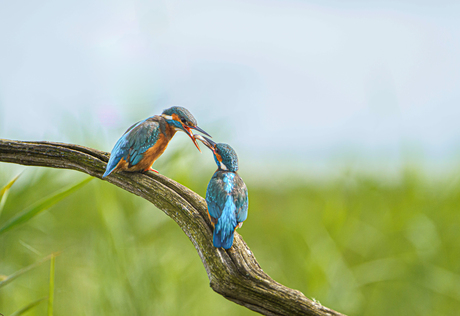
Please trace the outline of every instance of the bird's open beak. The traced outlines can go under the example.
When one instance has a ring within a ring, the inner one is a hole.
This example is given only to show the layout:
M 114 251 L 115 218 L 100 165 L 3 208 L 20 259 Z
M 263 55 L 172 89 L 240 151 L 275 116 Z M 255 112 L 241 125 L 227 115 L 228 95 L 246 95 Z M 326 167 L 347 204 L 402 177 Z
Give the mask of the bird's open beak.
M 201 150 L 195 138 L 196 135 L 193 134 L 190 127 L 184 125 L 184 130 L 186 133 L 192 140 L 197 148 L 200 152 L 201 154 Z
M 193 126 L 195 127 L 191 127 L 189 128 L 194 129 L 199 132 L 207 136 L 212 138 L 212 136 L 211 136 L 206 132 L 204 130 L 197 126 Z
M 215 152 L 216 144 L 215 142 L 206 137 L 199 135 L 195 134 L 194 137 L 195 139 L 199 140 L 212 151 Z

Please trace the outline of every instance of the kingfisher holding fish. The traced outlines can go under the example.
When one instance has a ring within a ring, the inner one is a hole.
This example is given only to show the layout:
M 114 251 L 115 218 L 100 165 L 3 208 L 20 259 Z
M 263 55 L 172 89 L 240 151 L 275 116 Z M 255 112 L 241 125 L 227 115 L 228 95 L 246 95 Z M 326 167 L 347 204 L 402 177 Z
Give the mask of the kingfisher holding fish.
M 185 132 L 192 140 L 199 151 L 201 151 L 191 130 L 193 129 L 211 137 L 209 134 L 197 126 L 197 122 L 193 115 L 186 109 L 177 105 L 163 111 L 162 115 L 156 115 L 136 123 L 129 128 L 117 142 L 112 150 L 103 178 L 114 172 L 122 171 L 137 172 L 144 172 L 149 170 L 159 173 L 152 168 L 152 164 L 162 155 L 170 141 L 177 131 Z
M 240 228 L 246 219 L 248 214 L 248 190 L 243 180 L 238 174 L 238 158 L 236 153 L 232 147 L 227 144 L 221 143 L 216 143 L 209 139 L 200 135 L 194 135 L 194 138 L 199 140 L 209 148 L 212 152 L 218 168 L 211 179 L 208 185 L 206 195 L 206 199 L 209 215 L 214 226 L 213 243 L 214 247 L 221 247 L 225 249 L 230 249 L 233 243 L 235 229 Z

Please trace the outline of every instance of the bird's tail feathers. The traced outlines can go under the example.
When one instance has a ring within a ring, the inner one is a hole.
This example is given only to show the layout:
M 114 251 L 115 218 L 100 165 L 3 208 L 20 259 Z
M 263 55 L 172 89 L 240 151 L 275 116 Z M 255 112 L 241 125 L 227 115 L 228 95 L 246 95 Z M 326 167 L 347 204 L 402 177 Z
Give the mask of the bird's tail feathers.
M 111 156 L 108 163 L 107 164 L 105 173 L 103 174 L 102 178 L 104 178 L 113 172 L 117 166 L 120 159 L 119 158 L 117 162 L 116 159 L 112 159 L 112 156 Z
M 234 215 L 230 212 L 225 212 L 225 209 L 221 216 L 218 220 L 214 230 L 213 238 L 213 242 L 214 246 L 218 248 L 221 247 L 225 249 L 230 249 L 233 243 L 235 229 L 238 224 Z
M 110 174 L 114 169 L 115 168 L 110 168 L 112 169 L 106 169 L 105 173 L 102 175 L 102 178 L 104 178 Z

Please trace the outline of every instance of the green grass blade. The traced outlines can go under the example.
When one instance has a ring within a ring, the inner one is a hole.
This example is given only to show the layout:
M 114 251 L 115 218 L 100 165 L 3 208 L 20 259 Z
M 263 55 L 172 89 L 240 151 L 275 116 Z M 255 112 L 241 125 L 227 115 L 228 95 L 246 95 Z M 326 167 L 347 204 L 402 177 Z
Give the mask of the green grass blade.
M 21 174 L 19 174 L 14 178 L 0 190 L 0 198 L 1 196 L 0 203 L 0 215 L 2 211 L 5 203 L 7 199 L 9 191 L 13 184 L 14 184 Z
M 22 240 L 18 240 L 21 245 L 25 247 L 25 248 L 29 250 L 40 257 L 44 255 L 36 249 L 31 246 L 23 241 Z
M 52 255 L 50 265 L 50 280 L 49 289 L 48 308 L 48 316 L 52 316 L 53 314 L 54 293 L 54 289 L 55 269 L 55 257 L 56 256 Z
M 62 190 L 50 196 L 45 198 L 27 209 L 8 221 L 0 229 L 0 235 L 11 229 L 20 225 L 26 222 L 41 212 L 49 208 L 61 200 L 80 188 L 86 184 L 94 178 L 89 177 L 84 180 L 74 185 L 69 188 Z
M 17 311 L 10 315 L 11 316 L 18 316 L 23 314 L 31 309 L 36 306 L 43 301 L 47 300 L 47 298 L 45 297 L 31 303 L 27 305 L 21 309 Z
M 15 279 L 20 276 L 32 269 L 38 266 L 44 262 L 50 259 L 57 254 L 52 254 L 28 266 L 17 271 L 1 281 L 0 282 L 0 288 L 1 288 Z

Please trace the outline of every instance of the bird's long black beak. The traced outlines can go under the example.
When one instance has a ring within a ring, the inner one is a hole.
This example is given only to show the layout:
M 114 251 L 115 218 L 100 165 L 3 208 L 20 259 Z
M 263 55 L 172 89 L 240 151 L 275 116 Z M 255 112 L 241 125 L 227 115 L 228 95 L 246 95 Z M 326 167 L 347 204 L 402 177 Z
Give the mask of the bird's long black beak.
M 200 127 L 196 126 L 192 127 L 192 126 L 189 127 L 192 129 L 194 129 L 199 132 L 207 136 L 212 138 L 212 136 L 210 135 L 202 129 Z
M 194 138 L 197 140 L 199 140 L 206 146 L 211 150 L 214 152 L 217 144 L 215 142 L 208 138 L 200 135 L 194 134 Z

